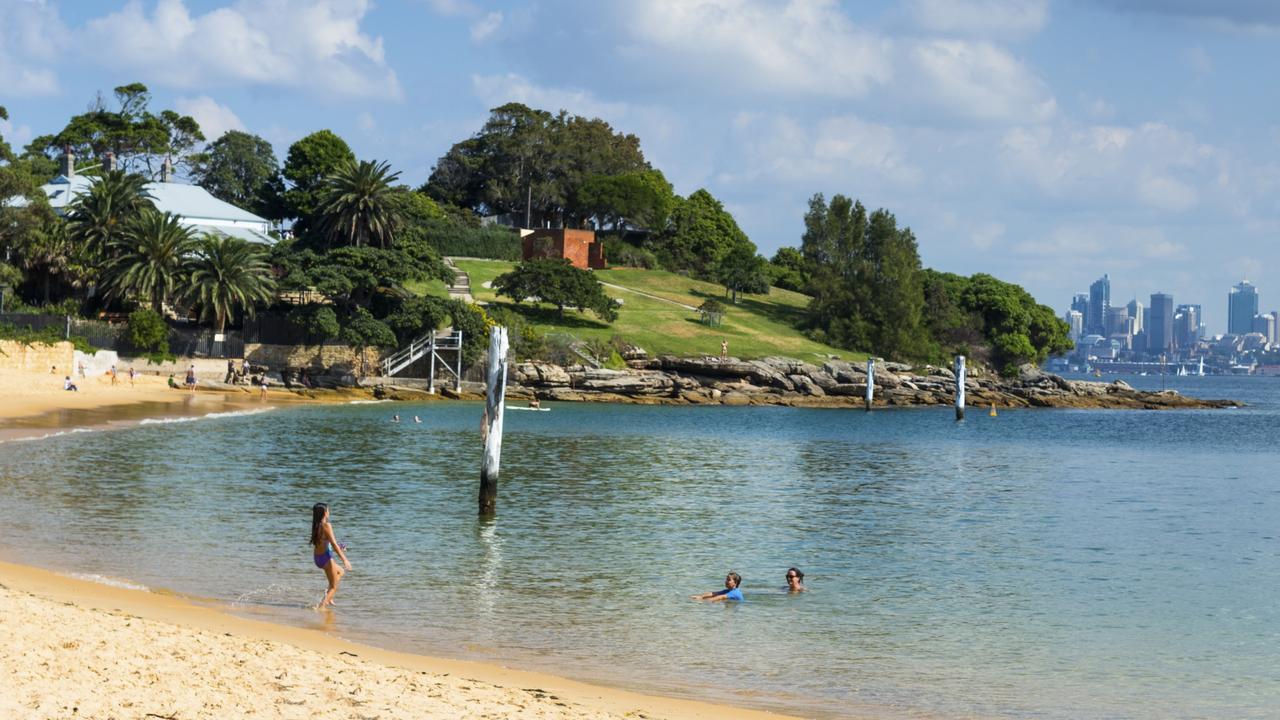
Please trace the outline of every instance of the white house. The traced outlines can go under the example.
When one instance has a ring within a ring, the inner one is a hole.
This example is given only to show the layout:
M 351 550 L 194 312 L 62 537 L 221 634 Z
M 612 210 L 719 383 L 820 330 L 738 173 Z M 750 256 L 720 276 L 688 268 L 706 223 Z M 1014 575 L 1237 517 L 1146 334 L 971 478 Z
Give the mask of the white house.
M 197 235 L 209 233 L 234 237 L 258 244 L 271 245 L 277 241 L 268 234 L 270 223 L 265 219 L 215 197 L 202 187 L 172 181 L 172 168 L 166 160 L 161 173 L 161 182 L 147 182 L 145 189 L 157 210 L 170 213 L 178 217 L 181 224 L 194 230 Z M 61 160 L 61 175 L 41 187 L 53 209 L 61 215 L 68 213 L 71 205 L 78 196 L 88 191 L 93 182 L 93 178 L 75 173 L 74 156 L 68 151 Z M 114 168 L 114 156 L 107 152 L 104 165 L 106 169 Z

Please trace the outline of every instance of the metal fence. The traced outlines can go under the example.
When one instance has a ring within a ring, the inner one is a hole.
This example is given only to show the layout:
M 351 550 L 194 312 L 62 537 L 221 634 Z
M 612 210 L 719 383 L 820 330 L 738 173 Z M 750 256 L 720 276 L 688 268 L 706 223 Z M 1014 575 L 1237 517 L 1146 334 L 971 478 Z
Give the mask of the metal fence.
M 244 319 L 244 342 L 258 344 L 316 346 L 321 345 L 342 345 L 341 341 L 335 338 L 323 338 L 309 334 L 306 330 L 297 326 L 285 314 L 260 313 L 253 319 Z
M 73 318 L 67 316 L 13 313 L 0 314 L 0 324 L 11 325 L 19 329 L 42 330 L 51 327 L 58 328 L 60 336 L 67 340 L 74 337 L 83 339 L 96 348 L 130 354 L 138 352 L 129 340 L 127 325 L 109 323 L 104 321 Z M 169 350 L 173 355 L 224 359 L 244 357 L 245 335 L 239 332 L 227 332 L 220 335 L 211 330 L 195 327 L 171 326 L 169 334 Z
M 56 327 L 61 329 L 65 337 L 68 320 L 67 316 L 29 313 L 0 313 L 0 324 L 10 325 L 20 330 L 40 331 L 50 327 Z
M 170 352 L 177 356 L 216 358 L 243 358 L 245 342 L 243 334 L 236 332 L 226 332 L 220 335 L 208 329 L 171 328 L 169 339 Z

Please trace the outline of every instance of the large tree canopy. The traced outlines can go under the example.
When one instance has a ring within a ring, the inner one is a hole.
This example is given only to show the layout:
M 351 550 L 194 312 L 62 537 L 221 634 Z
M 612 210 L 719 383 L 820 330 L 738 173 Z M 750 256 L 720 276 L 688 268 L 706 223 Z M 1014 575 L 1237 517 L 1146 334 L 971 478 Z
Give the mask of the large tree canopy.
M 650 239 L 651 247 L 667 269 L 689 272 L 699 277 L 714 280 L 721 261 L 733 251 L 740 250 L 755 254 L 756 248 L 722 204 L 705 189 L 700 189 L 685 199 L 677 199 L 666 231 Z
M 613 322 L 617 317 L 617 307 L 615 302 L 605 294 L 603 288 L 590 271 L 573 267 L 569 260 L 561 258 L 539 259 L 522 262 L 511 271 L 498 276 L 491 282 L 498 295 L 510 297 L 519 303 L 529 299 L 535 299 L 555 305 L 562 317 L 566 307 L 573 307 L 581 311 L 591 310 L 605 322 Z
M 439 201 L 468 208 L 479 214 L 514 214 L 527 226 L 579 226 L 602 211 L 586 203 L 578 191 L 589 178 L 649 170 L 635 135 L 617 133 L 603 120 L 533 109 L 519 103 L 510 103 L 493 109 L 486 124 L 472 137 L 455 144 L 438 162 L 423 190 Z
M 311 229 L 314 214 L 319 207 L 327 190 L 325 186 L 326 179 L 346 164 L 355 162 L 355 156 L 346 142 L 330 130 L 322 130 L 313 133 L 295 142 L 290 148 L 282 170 L 283 178 L 290 184 L 282 193 L 282 217 L 298 219 L 295 230 L 301 233 Z
M 148 108 L 152 96 L 146 86 L 138 82 L 115 88 L 116 110 L 109 109 L 106 100 L 99 94 L 87 112 L 74 116 L 59 133 L 35 137 L 26 149 L 54 159 L 62 154 L 64 147 L 70 147 L 77 157 L 102 162 L 106 152 L 113 152 L 119 169 L 130 172 L 140 172 L 152 178 L 158 177 L 163 160 L 168 159 L 179 170 L 188 169 L 195 150 L 205 139 L 197 122 L 191 117 L 168 109 L 155 114 Z
M 278 162 L 271 144 L 263 138 L 242 131 L 230 130 L 210 144 L 206 150 L 193 158 L 193 180 L 213 195 L 234 205 L 262 214 L 273 216 L 278 213 L 271 205 L 272 184 L 279 174 Z

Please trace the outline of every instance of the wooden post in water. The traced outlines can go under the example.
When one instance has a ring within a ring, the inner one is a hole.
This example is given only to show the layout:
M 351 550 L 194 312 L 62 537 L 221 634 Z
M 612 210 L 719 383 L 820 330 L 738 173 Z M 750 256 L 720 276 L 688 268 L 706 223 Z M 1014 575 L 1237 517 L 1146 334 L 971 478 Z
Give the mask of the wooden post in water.
M 484 451 L 479 494 L 479 516 L 491 516 L 495 513 L 501 449 L 507 364 L 508 339 L 506 327 L 496 326 L 491 329 L 487 373 L 487 396 L 485 414 Z
M 865 407 L 865 411 L 869 412 L 872 408 L 874 393 L 874 379 L 875 359 L 869 357 L 867 361 L 866 372 Z
M 965 409 L 965 357 L 960 355 L 955 360 L 956 391 L 955 396 L 955 418 L 958 422 L 964 419 Z

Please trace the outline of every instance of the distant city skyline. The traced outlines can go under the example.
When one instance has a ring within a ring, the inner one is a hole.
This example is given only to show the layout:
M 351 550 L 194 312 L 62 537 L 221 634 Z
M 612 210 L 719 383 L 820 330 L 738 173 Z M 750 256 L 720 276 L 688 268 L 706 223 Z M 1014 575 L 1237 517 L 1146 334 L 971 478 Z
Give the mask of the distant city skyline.
M 1269 302 L 1263 288 L 1245 278 L 1222 288 L 1216 302 L 1214 297 L 1196 297 L 1165 288 L 1137 289 L 1131 292 L 1116 292 L 1114 288 L 1117 278 L 1105 272 L 1081 284 L 1085 290 L 1076 291 L 1065 300 L 1056 299 L 1052 305 L 1065 320 L 1067 312 L 1074 310 L 1082 312 L 1084 331 L 1088 333 L 1095 329 L 1090 323 L 1094 311 L 1090 304 L 1095 290 L 1100 291 L 1105 280 L 1107 307 L 1128 307 L 1132 318 L 1132 304 L 1136 301 L 1140 308 L 1149 309 L 1146 304 L 1152 294 L 1161 293 L 1170 295 L 1177 306 L 1195 305 L 1198 321 L 1208 336 L 1253 332 L 1254 317 L 1258 315 L 1267 315 L 1280 308 L 1280 289 Z M 1239 295 L 1237 307 L 1242 318 L 1238 326 L 1239 332 L 1231 332 L 1233 299 Z M 1134 333 L 1142 329 L 1142 321 L 1139 317 Z M 1105 330 L 1105 309 L 1100 322 Z M 1212 308 L 1218 308 L 1219 316 L 1215 317 Z M 1087 313 L 1082 307 L 1090 307 Z M 1122 283 L 1119 287 L 1130 287 Z

